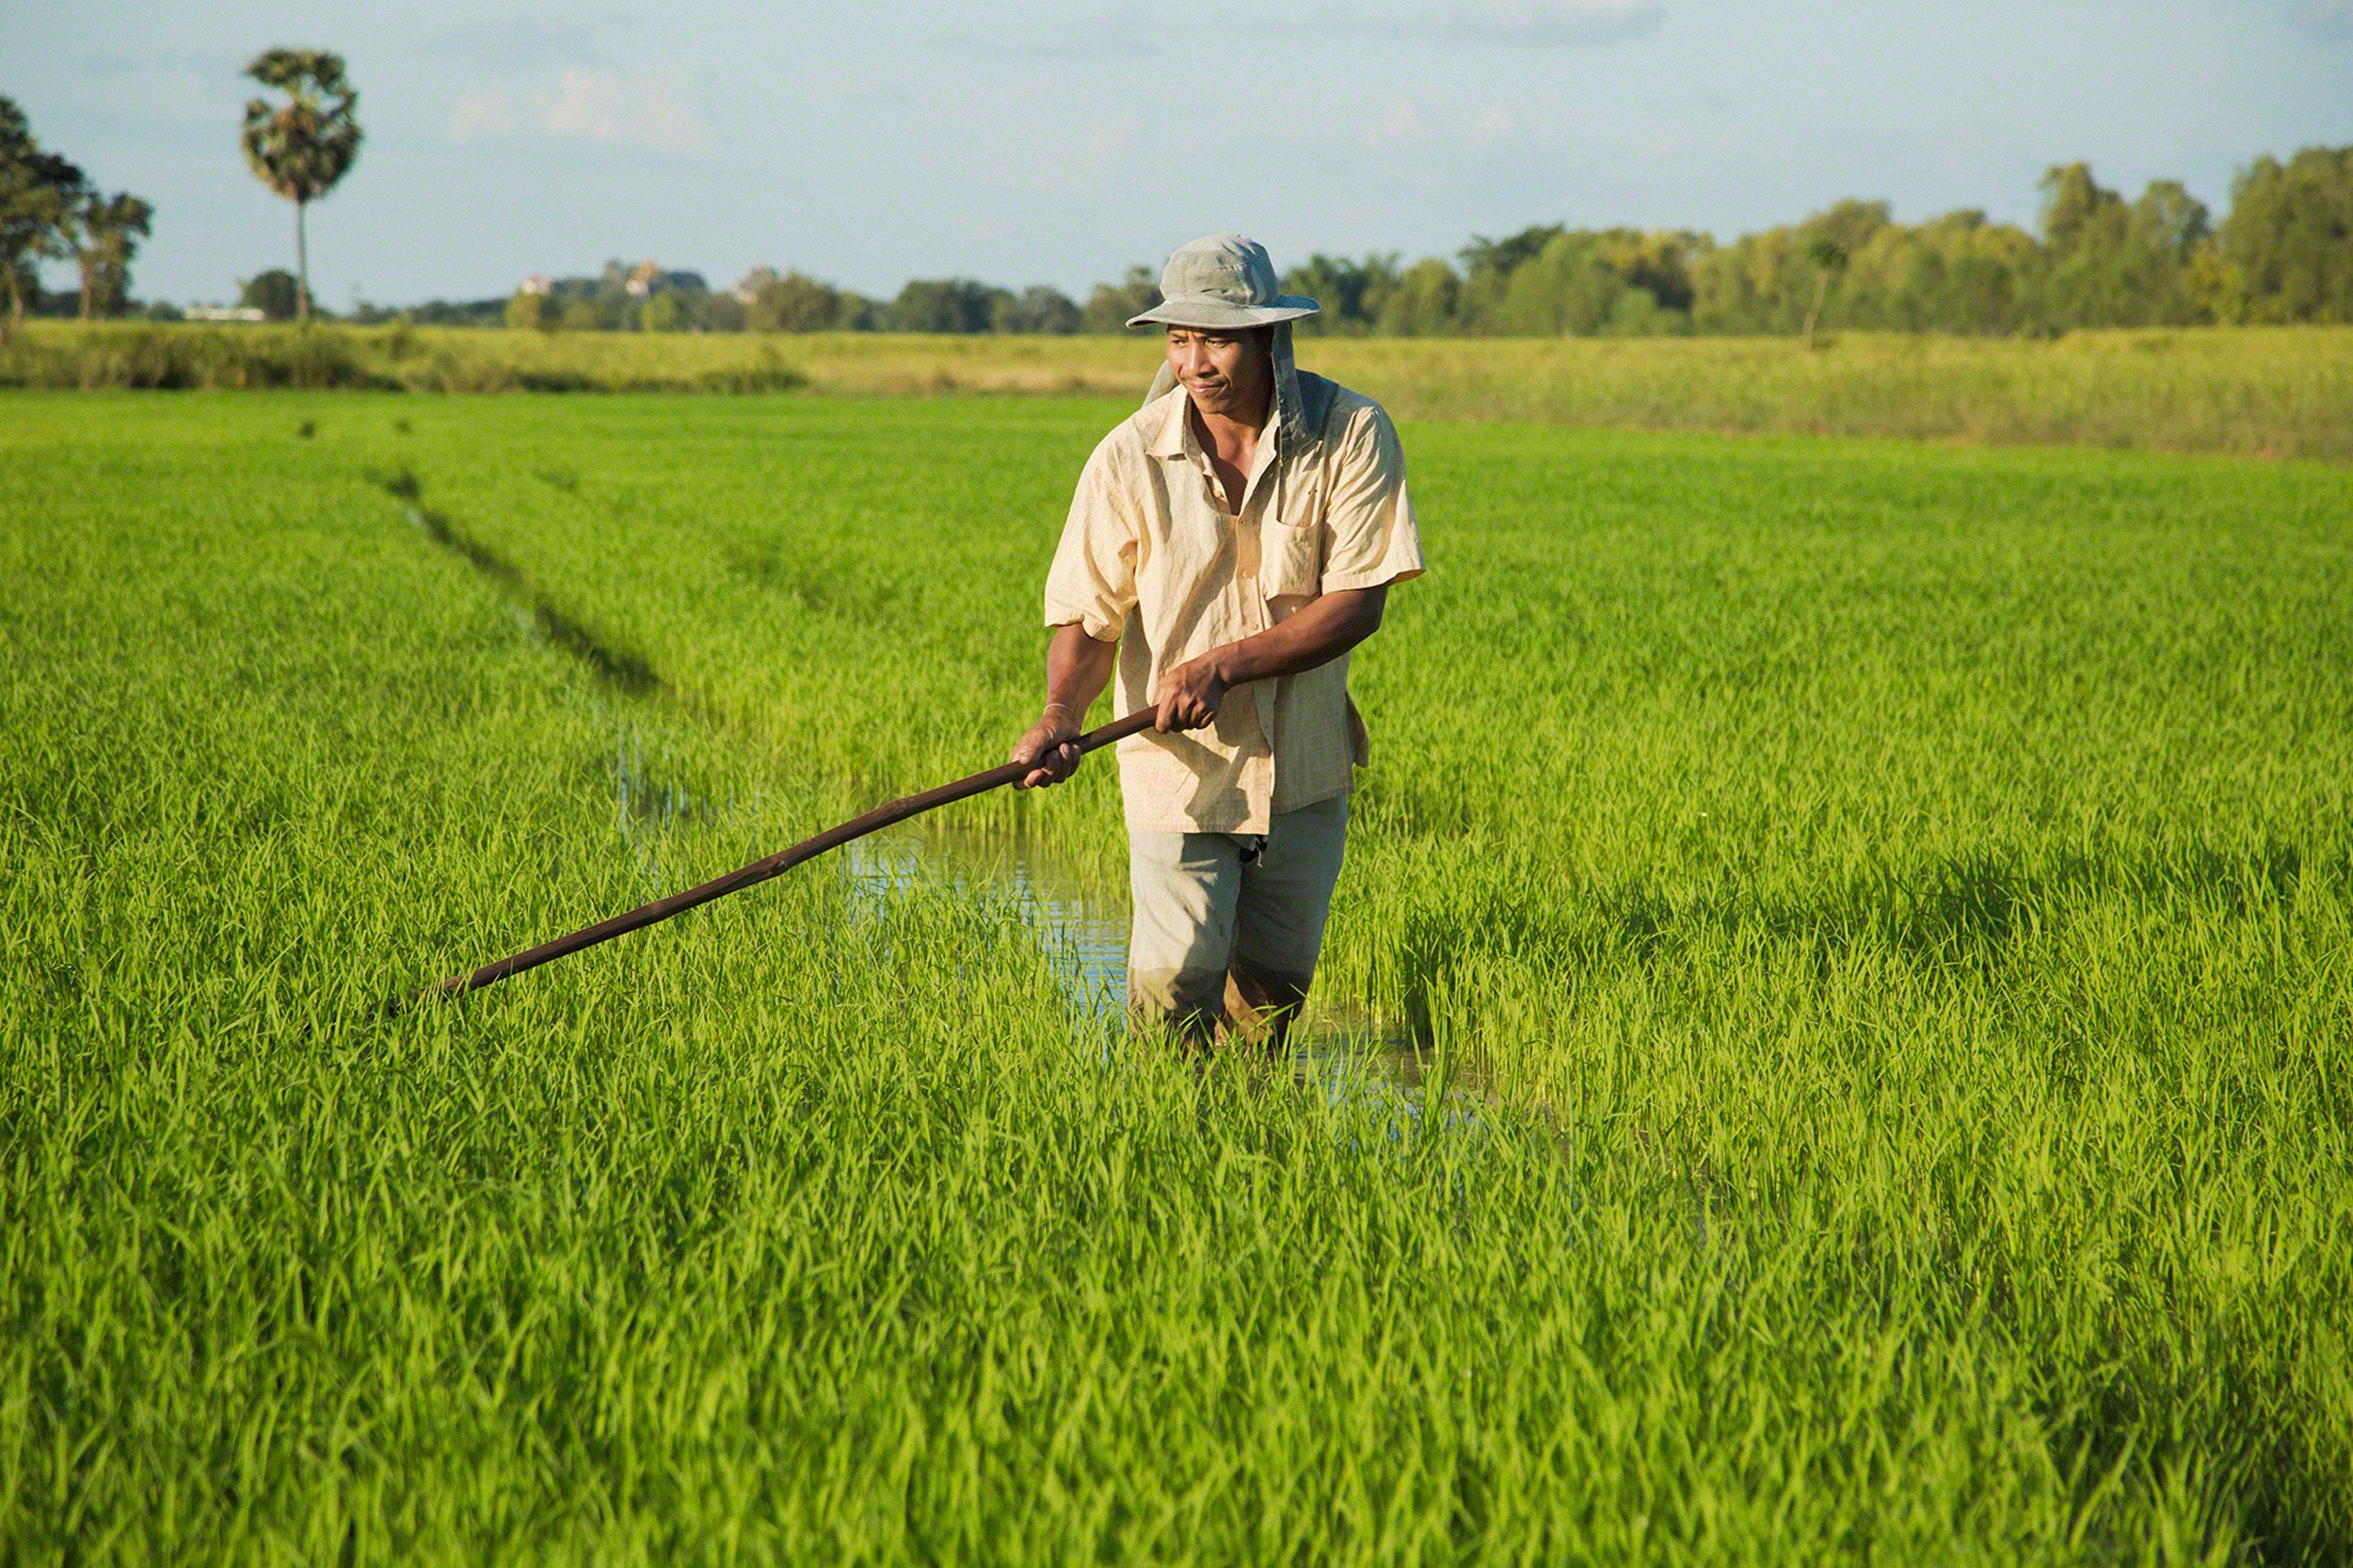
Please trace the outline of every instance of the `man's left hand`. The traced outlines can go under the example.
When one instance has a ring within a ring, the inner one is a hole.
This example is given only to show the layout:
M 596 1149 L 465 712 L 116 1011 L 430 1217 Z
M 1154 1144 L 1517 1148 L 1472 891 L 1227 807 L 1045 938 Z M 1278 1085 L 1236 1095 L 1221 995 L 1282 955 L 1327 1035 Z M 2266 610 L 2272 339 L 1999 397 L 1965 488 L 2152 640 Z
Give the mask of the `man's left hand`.
M 1227 687 L 1211 655 L 1204 655 L 1176 667 L 1165 677 L 1157 702 L 1156 730 L 1162 733 L 1205 728 L 1213 722 Z

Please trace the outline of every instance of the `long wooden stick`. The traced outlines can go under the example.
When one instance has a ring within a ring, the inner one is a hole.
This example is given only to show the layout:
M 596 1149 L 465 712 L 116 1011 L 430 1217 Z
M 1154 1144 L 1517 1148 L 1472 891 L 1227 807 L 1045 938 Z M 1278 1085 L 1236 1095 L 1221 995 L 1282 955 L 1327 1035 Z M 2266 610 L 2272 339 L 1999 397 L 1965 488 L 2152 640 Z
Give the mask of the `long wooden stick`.
M 1010 762 L 886 805 L 728 874 L 474 969 L 450 977 L 416 994 L 418 998 L 470 992 L 662 920 L 768 879 L 835 848 L 941 806 L 1018 781 L 1033 765 Z M 1082 735 L 1075 743 L 1083 755 L 1152 727 L 1157 713 L 1148 708 Z

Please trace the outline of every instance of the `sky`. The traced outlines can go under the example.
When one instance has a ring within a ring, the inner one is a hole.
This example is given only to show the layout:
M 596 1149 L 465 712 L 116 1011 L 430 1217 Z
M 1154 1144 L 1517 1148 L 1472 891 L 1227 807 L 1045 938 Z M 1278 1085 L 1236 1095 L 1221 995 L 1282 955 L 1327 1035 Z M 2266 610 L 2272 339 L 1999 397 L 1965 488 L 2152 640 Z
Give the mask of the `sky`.
M 42 142 L 156 205 L 155 231 L 134 269 L 137 296 L 190 303 L 233 298 L 236 280 L 293 261 L 293 210 L 249 176 L 237 145 L 246 61 L 271 45 L 330 48 L 346 56 L 367 137 L 355 169 L 310 216 L 314 292 L 328 307 L 504 296 L 526 272 L 591 273 L 611 257 L 698 270 L 719 285 L 763 263 L 887 297 L 910 277 L 962 276 L 1082 292 L 1202 232 L 1238 229 L 1266 241 L 1280 265 L 1312 252 L 1451 254 L 1468 239 L 1546 222 L 1702 229 L 1723 236 L 1798 218 L 1843 197 L 1884 198 L 1907 220 L 1962 206 L 2030 223 L 2047 167 L 2081 158 L 2110 186 L 2177 177 L 2220 213 L 2233 174 L 2256 154 L 2353 142 L 2353 0 L 1331 0 L 1083 5 L 1059 0 L 804 6 L 789 0 L 599 0 L 582 5 L 435 0 L 322 8 L 270 0 L 27 0 L 0 7 L 0 92 L 17 99 Z

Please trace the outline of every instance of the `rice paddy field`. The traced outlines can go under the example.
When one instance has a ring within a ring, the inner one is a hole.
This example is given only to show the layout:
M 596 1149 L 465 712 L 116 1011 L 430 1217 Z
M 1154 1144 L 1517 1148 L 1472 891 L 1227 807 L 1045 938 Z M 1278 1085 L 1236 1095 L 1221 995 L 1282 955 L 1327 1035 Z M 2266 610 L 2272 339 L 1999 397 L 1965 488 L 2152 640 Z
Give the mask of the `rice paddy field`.
M 1310 361 L 1407 418 L 1436 421 L 1525 421 L 1594 428 L 1881 438 L 2353 460 L 2353 326 L 2073 331 L 2051 341 L 1836 331 L 1811 347 L 1793 338 L 1316 338 L 1303 341 Z M 1159 351 L 1150 336 L 558 332 L 407 327 L 319 328 L 37 322 L 0 340 L 0 388 L 366 388 L 445 392 L 774 392 L 801 387 L 830 395 L 1135 395 L 1151 380 Z
M 1115 780 L 1098 760 L 1063 790 L 974 801 L 867 857 L 831 860 L 461 1001 L 386 1011 L 389 997 L 746 861 L 881 800 L 998 761 L 1039 700 L 1038 587 L 1080 460 L 1128 403 L 1095 396 L 590 398 L 11 392 L 0 401 L 0 1559 L 18 1562 L 1564 1561 L 1605 1563 L 2341 1563 L 2353 1545 L 2353 469 L 2310 461 L 1409 421 L 1403 433 L 1432 564 L 1353 665 L 1374 744 L 1300 1068 L 1193 1067 L 1127 1039 L 1077 950 L 1122 914 Z

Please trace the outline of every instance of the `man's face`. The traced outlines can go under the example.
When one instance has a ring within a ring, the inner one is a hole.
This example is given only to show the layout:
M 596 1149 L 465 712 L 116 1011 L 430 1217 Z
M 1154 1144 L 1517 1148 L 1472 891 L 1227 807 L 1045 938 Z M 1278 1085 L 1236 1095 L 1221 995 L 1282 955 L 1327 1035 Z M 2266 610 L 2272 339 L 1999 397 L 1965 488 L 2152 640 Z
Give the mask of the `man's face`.
M 1260 328 L 1223 331 L 1173 326 L 1167 329 L 1166 353 L 1170 368 L 1200 411 L 1246 421 L 1263 417 L 1268 411 L 1272 376 L 1271 328 Z

